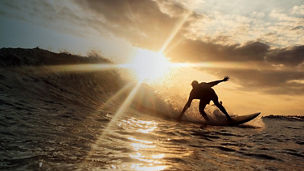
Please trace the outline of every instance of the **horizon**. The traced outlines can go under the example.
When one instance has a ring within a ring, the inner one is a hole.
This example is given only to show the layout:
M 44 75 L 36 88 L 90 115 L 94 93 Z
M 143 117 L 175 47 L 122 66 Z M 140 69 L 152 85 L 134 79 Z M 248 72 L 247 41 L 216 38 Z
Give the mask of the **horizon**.
M 118 64 L 132 64 L 131 68 L 135 78 L 140 82 L 149 78 L 148 84 L 162 93 L 168 93 L 182 97 L 181 110 L 189 95 L 191 88 L 190 84 L 192 80 L 205 81 L 211 81 L 221 79 L 227 75 L 231 78 L 228 82 L 220 84 L 214 88 L 228 112 L 243 114 L 257 112 L 282 115 L 304 115 L 304 106 L 302 102 L 304 98 L 304 39 L 299 35 L 304 35 L 304 3 L 300 0 L 290 2 L 286 0 L 264 2 L 260 1 L 223 1 L 199 0 L 188 2 L 184 0 L 160 1 L 156 0 L 112 1 L 79 0 L 75 1 L 37 1 L 33 0 L 25 2 L 4 0 L 0 2 L 0 18 L 1 24 L 0 33 L 1 37 L 0 48 L 9 47 L 31 48 L 38 47 L 55 52 L 67 51 L 72 54 L 84 56 L 94 52 Z M 164 68 L 156 75 L 154 71 L 159 67 Z M 176 66 L 177 69 L 168 70 L 172 66 Z M 138 75 L 144 72 L 148 74 Z M 143 60 L 142 56 L 148 57 Z M 154 63 L 152 67 L 147 67 Z M 170 92 L 165 91 L 170 88 Z

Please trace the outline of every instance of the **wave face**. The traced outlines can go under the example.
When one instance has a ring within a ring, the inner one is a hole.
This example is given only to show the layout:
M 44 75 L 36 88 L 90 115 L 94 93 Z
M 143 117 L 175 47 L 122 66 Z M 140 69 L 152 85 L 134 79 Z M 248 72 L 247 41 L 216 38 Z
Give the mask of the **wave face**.
M 1 148 L 0 167 L 7 169 L 36 169 L 37 163 L 47 158 L 53 161 L 58 161 L 68 156 L 76 149 L 84 149 L 79 151 L 77 155 L 86 155 L 86 150 L 90 148 L 88 144 L 94 140 L 94 136 L 86 124 L 90 124 L 99 127 L 99 123 L 91 118 L 98 107 L 103 103 L 115 92 L 121 88 L 123 82 L 117 73 L 112 71 L 96 72 L 55 72 L 44 66 L 47 66 L 87 63 L 103 63 L 108 62 L 101 58 L 94 57 L 86 58 L 62 53 L 58 54 L 39 49 L 0 49 L 0 83 L 0 109 L 1 113 L 0 126 Z M 106 115 L 107 111 L 102 111 L 98 114 Z M 77 162 L 77 159 L 72 159 L 66 162 Z M 78 141 L 83 143 L 79 143 L 75 146 L 71 145 Z
M 262 128 L 251 126 L 229 127 L 208 127 L 200 128 L 199 124 L 184 122 L 180 123 L 170 120 L 177 116 L 177 112 L 147 85 L 140 86 L 129 107 L 121 115 L 117 114 L 136 85 L 121 78 L 115 70 L 106 70 L 76 69 L 82 65 L 89 66 L 93 64 L 109 64 L 109 61 L 99 57 L 84 57 L 63 53 L 55 53 L 40 49 L 7 49 L 0 49 L 0 169 L 11 170 L 73 170 L 77 169 L 86 170 L 103 169 L 126 170 L 160 170 L 164 169 L 199 170 L 203 168 L 207 170 L 217 169 L 222 170 L 232 169 L 236 167 L 241 170 L 287 169 L 292 168 L 296 170 L 303 168 L 304 151 L 303 122 L 298 120 L 294 121 L 287 120 L 265 119 L 266 126 Z M 217 110 L 213 110 L 214 117 L 222 116 Z M 60 70 L 66 66 L 73 70 Z
M 0 107 L 1 115 L 0 124 L 1 148 L 1 160 L 5 163 L 1 165 L 8 168 L 17 167 L 25 162 L 52 156 L 59 151 L 61 156 L 70 155 L 70 146 L 72 141 L 88 141 L 77 148 L 89 149 L 88 144 L 93 141 L 95 136 L 86 124 L 94 125 L 96 130 L 107 123 L 131 90 L 133 85 L 131 84 L 118 98 L 110 100 L 112 96 L 126 85 L 126 81 L 122 80 L 119 74 L 113 70 L 103 71 L 81 71 L 77 72 L 77 69 L 72 72 L 66 71 L 57 71 L 51 67 L 68 65 L 70 66 L 82 64 L 107 64 L 110 62 L 100 57 L 84 57 L 72 55 L 65 53 L 55 53 L 40 49 L 0 49 Z M 139 91 L 147 97 L 149 102 L 154 104 L 158 108 L 168 112 L 169 108 L 153 92 L 148 86 L 142 86 Z M 141 105 L 137 104 L 136 107 L 140 107 L 144 109 L 149 109 L 149 104 Z M 142 97 L 137 96 L 134 100 L 138 103 Z M 44 148 L 54 148 L 45 153 Z M 99 120 L 91 119 L 100 114 Z M 9 150 L 12 153 L 4 153 Z M 63 140 L 58 143 L 57 139 Z M 84 150 L 82 154 L 85 155 L 86 151 Z M 60 160 L 60 157 L 53 159 Z M 110 103 L 106 106 L 102 106 L 108 103 Z M 69 137 L 68 141 L 65 137 Z

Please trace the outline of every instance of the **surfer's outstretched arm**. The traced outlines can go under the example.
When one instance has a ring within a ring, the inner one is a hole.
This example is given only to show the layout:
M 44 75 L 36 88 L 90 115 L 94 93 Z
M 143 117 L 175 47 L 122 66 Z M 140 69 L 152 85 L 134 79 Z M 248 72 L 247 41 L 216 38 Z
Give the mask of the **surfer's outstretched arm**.
M 190 96 L 188 100 L 183 109 L 178 118 L 178 120 L 182 120 L 181 119 L 187 109 L 191 106 L 191 101 L 192 103 L 193 98 Z
M 220 80 L 214 81 L 207 83 L 210 87 L 212 87 L 222 82 L 230 80 L 229 79 L 229 78 L 227 75 L 224 79 Z

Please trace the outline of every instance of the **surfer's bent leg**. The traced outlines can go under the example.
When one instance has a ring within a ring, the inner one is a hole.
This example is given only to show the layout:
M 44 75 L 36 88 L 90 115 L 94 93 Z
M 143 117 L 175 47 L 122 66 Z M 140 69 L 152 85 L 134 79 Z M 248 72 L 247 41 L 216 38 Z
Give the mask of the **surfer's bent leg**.
M 201 101 L 200 100 L 199 107 L 199 111 L 202 116 L 203 116 L 206 121 L 210 120 L 209 119 L 207 115 L 204 110 L 206 105 L 206 103 L 205 103 Z
M 217 95 L 212 99 L 212 100 L 215 105 L 226 115 L 227 119 L 231 120 L 231 118 L 224 107 L 223 107 L 221 103 L 219 103 Z

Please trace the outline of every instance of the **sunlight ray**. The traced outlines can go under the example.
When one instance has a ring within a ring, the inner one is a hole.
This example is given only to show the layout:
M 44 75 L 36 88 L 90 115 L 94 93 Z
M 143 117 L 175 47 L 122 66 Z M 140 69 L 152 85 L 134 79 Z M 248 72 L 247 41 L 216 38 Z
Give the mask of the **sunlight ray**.
M 109 123 L 107 124 L 102 133 L 97 139 L 95 143 L 91 145 L 91 149 L 87 155 L 86 160 L 90 158 L 93 154 L 93 153 L 96 149 L 98 146 L 98 145 L 102 144 L 104 136 L 111 131 L 110 130 L 110 129 L 116 121 L 127 109 L 130 105 L 136 94 L 142 83 L 142 81 L 138 81 L 135 86 L 128 95 L 124 101 L 120 106 L 119 108 L 113 116 L 113 117 Z M 120 90 L 122 90 L 129 86 L 125 86 L 125 87 Z
M 215 68 L 226 69 L 243 70 L 247 70 L 251 68 L 257 70 L 261 69 L 266 70 L 270 70 L 272 69 L 268 67 L 266 68 L 260 65 L 254 64 L 247 64 L 239 62 L 240 63 L 234 62 L 203 62 L 193 63 L 182 62 L 178 63 L 172 63 L 171 62 L 170 67 L 175 68 L 198 68 L 196 69 L 203 68 Z
M 108 107 L 113 104 L 110 103 L 118 98 L 130 88 L 131 88 L 131 85 L 133 84 L 129 83 L 127 84 L 118 91 L 112 96 L 104 103 L 98 108 L 103 108 L 103 109 Z
M 102 136 L 106 134 L 108 132 L 108 128 L 110 128 L 115 121 L 121 116 L 130 105 L 138 90 L 142 82 L 140 81 L 139 81 L 132 90 L 124 101 L 116 112 L 111 120 L 108 124 L 106 128 L 104 130 L 102 134 Z
M 171 41 L 170 46 L 166 46 L 168 47 L 164 49 L 163 53 L 166 57 L 168 54 L 169 53 L 177 47 L 183 40 L 183 38 L 177 38 L 179 39 L 175 39 L 172 43 Z
M 53 72 L 83 72 L 100 71 L 109 70 L 121 68 L 125 68 L 125 66 L 121 64 L 70 64 L 66 65 L 53 65 L 43 66 L 41 67 L 49 70 Z
M 181 62 L 177 63 L 172 63 L 171 62 L 170 67 L 181 68 L 196 68 L 205 67 L 209 67 L 209 64 L 207 63 L 202 62 L 200 63 L 190 63 L 184 62 Z
M 176 35 L 182 27 L 188 18 L 192 13 L 193 12 L 189 10 L 189 11 L 186 12 L 186 13 L 177 24 L 174 28 L 172 32 L 168 38 L 166 40 L 160 50 L 160 53 L 163 53 L 166 49 L 168 45 L 169 45 L 172 40 Z

